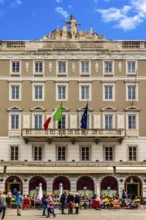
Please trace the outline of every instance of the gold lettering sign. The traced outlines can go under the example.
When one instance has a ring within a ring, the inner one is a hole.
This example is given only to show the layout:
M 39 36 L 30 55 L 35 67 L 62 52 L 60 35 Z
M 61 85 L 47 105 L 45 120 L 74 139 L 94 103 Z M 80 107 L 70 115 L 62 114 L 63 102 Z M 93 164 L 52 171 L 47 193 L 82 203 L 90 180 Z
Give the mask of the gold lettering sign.
M 57 42 L 53 43 L 49 43 L 45 44 L 44 48 L 53 49 L 82 49 L 86 48 L 84 49 L 90 48 L 88 49 L 99 48 L 103 48 L 103 44 L 101 43 L 78 43 L 64 42 L 65 43 L 61 42 Z

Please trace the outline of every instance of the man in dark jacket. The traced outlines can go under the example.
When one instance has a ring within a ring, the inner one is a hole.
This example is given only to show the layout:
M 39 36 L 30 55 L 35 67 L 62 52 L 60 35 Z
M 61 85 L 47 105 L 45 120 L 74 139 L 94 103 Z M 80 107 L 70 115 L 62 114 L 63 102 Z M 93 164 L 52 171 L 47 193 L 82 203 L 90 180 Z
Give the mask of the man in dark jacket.
M 73 214 L 73 210 L 74 200 L 74 195 L 70 192 L 67 198 L 68 210 L 68 214 Z
M 64 191 L 60 198 L 61 206 L 61 212 L 62 214 L 66 214 L 64 211 L 67 200 L 67 198 L 66 191 Z

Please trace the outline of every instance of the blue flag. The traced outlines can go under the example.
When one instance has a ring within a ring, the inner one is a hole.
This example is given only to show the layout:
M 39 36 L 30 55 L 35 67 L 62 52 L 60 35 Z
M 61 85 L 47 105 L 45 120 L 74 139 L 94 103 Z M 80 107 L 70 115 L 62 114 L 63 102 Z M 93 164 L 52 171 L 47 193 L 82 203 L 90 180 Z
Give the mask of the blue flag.
M 84 112 L 81 119 L 81 128 L 83 129 L 87 129 L 87 124 L 88 110 L 88 103 L 85 108 Z

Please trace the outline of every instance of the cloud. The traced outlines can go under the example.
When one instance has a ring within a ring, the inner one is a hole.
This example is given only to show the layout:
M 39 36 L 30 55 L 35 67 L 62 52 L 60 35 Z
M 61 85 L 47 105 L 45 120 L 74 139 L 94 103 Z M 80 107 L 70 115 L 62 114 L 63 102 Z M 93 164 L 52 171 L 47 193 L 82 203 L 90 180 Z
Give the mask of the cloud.
M 64 0 L 56 0 L 57 3 L 59 3 L 63 1 Z
M 103 21 L 108 23 L 109 22 L 115 22 L 117 23 L 113 26 L 124 30 L 130 30 L 134 29 L 139 25 L 146 20 L 146 1 L 144 0 L 129 0 L 129 4 L 127 5 L 125 5 L 121 8 L 112 7 L 107 9 L 96 9 L 97 12 L 101 14 Z
M 13 9 L 17 7 L 18 6 L 22 5 L 22 0 L 16 0 L 10 4 L 9 7 Z
M 67 11 L 65 11 L 62 7 L 58 7 L 54 10 L 58 13 L 59 13 L 65 18 L 69 17 L 69 15 Z

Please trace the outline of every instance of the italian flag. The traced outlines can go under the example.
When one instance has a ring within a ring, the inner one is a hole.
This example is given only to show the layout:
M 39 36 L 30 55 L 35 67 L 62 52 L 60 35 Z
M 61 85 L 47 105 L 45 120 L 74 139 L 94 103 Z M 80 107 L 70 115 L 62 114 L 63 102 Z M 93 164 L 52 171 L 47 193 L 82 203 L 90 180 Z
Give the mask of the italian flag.
M 50 122 L 53 120 L 54 121 L 58 121 L 62 119 L 62 104 L 60 104 L 56 109 L 47 119 L 44 123 L 44 129 L 47 130 Z

